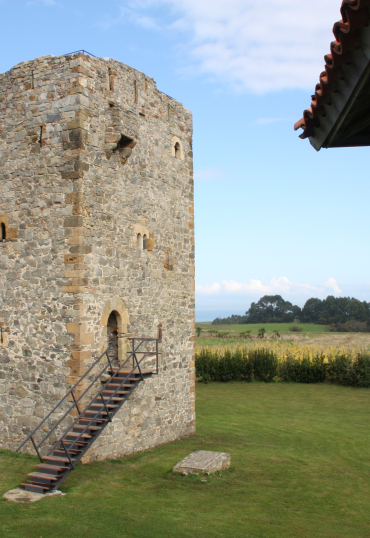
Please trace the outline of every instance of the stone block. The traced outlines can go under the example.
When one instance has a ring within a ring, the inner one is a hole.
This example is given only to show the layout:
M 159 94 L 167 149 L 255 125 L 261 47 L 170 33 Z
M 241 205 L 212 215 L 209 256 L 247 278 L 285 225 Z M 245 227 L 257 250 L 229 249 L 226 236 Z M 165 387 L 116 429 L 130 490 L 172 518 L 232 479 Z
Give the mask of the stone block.
M 84 221 L 84 217 L 80 215 L 73 215 L 75 216 L 65 217 L 64 222 L 63 224 L 65 228 L 70 227 L 79 227 L 83 226 Z
M 199 450 L 192 453 L 174 467 L 173 472 L 185 475 L 192 474 L 198 474 L 202 473 L 208 475 L 217 471 L 221 471 L 229 468 L 231 458 L 230 454 L 210 451 Z
M 87 344 L 85 345 L 94 344 L 94 333 L 76 333 L 74 337 L 74 344 L 76 345 Z

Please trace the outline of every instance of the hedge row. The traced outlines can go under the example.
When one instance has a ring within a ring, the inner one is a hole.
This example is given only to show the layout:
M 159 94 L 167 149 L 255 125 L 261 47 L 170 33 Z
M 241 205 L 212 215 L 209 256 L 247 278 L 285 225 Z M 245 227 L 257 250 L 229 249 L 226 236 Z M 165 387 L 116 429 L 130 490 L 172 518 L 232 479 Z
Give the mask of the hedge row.
M 363 351 L 353 354 L 347 354 L 342 350 L 327 357 L 321 350 L 307 356 L 294 354 L 281 357 L 271 349 L 263 348 L 253 349 L 246 347 L 224 349 L 218 353 L 212 348 L 201 348 L 196 354 L 196 375 L 198 380 L 206 383 L 211 381 L 226 382 L 234 380 L 243 380 L 249 382 L 254 380 L 268 382 L 277 381 L 307 383 L 317 383 L 328 382 L 343 385 L 361 387 L 370 387 L 370 352 Z

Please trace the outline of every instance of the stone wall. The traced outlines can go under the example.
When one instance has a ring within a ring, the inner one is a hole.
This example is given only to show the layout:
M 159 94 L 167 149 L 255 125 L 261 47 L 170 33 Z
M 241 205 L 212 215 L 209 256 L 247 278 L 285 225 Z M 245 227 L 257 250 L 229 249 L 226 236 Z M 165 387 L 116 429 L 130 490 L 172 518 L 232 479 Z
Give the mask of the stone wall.
M 160 92 L 151 78 L 119 62 L 77 54 L 72 56 L 45 57 L 18 65 L 0 77 L 0 220 L 6 228 L 6 240 L 0 243 L 0 387 L 1 447 L 13 449 L 85 371 L 87 366 L 107 347 L 107 319 L 113 310 L 117 315 L 120 354 L 125 354 L 125 335 L 155 337 L 158 323 L 164 324 L 159 375 L 143 382 L 96 442 L 86 460 L 114 457 L 153 446 L 193 432 L 195 428 L 194 397 L 194 262 L 192 148 L 192 115 L 179 103 Z

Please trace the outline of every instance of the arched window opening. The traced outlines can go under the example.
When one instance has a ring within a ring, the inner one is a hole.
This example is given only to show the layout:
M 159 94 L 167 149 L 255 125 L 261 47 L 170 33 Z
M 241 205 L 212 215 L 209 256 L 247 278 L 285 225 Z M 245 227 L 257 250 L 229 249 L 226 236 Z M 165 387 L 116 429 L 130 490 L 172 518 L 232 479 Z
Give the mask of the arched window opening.
M 132 151 L 136 144 L 135 140 L 125 135 L 121 135 L 121 137 L 118 142 L 116 147 L 113 151 L 114 153 L 118 153 L 121 159 L 122 164 L 125 164 L 132 153 Z
M 147 248 L 147 237 L 145 233 L 143 236 L 143 249 L 146 250 Z
M 117 145 L 116 151 L 117 150 L 123 149 L 128 147 L 133 144 L 133 139 L 128 137 L 124 135 L 122 135 Z
M 176 142 L 174 148 L 175 146 L 175 156 L 177 159 L 181 159 L 181 147 L 179 142 Z
M 143 237 L 139 232 L 137 235 L 137 248 L 141 250 L 143 250 Z
M 6 228 L 4 223 L 0 223 L 0 239 L 1 241 L 5 241 L 6 237 Z
M 109 315 L 107 326 L 107 337 L 109 350 L 108 351 L 108 356 L 111 361 L 118 361 L 118 324 L 117 317 L 114 311 Z

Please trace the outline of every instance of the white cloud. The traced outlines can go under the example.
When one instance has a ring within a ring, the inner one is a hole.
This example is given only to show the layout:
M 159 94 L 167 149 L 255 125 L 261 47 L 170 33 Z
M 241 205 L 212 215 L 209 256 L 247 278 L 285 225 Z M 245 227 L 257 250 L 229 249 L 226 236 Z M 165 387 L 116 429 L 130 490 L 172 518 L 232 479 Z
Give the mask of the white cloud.
M 323 286 L 326 288 L 328 288 L 334 291 L 335 293 L 340 294 L 342 291 L 339 287 L 335 278 L 329 278 L 327 281 L 323 282 Z
M 250 90 L 258 93 L 285 89 L 312 88 L 316 83 L 324 65 L 323 57 L 329 50 L 330 41 L 334 39 L 331 31 L 334 22 L 340 18 L 340 3 L 336 0 L 312 0 L 305 2 L 294 0 L 212 0 L 167 0 L 133 0 L 127 3 L 131 20 L 147 28 L 152 27 L 173 30 L 177 34 L 182 33 L 183 46 L 180 48 L 184 65 L 217 79 L 240 90 Z
M 316 286 L 305 283 L 296 283 L 292 282 L 286 277 L 277 278 L 273 277 L 270 282 L 265 283 L 263 280 L 253 279 L 247 282 L 238 282 L 234 280 L 224 280 L 219 283 L 208 284 L 204 285 L 197 285 L 196 290 L 197 294 L 202 295 L 239 294 L 246 294 L 259 296 L 276 294 L 283 295 L 306 295 L 310 297 L 314 295 L 323 295 L 327 293 L 327 289 L 333 290 L 336 294 L 340 294 L 341 290 L 334 278 L 330 278 L 320 286 Z
M 196 291 L 201 294 L 204 295 L 213 295 L 218 293 L 221 289 L 221 285 L 219 283 L 216 283 L 212 284 L 200 285 L 196 286 Z

